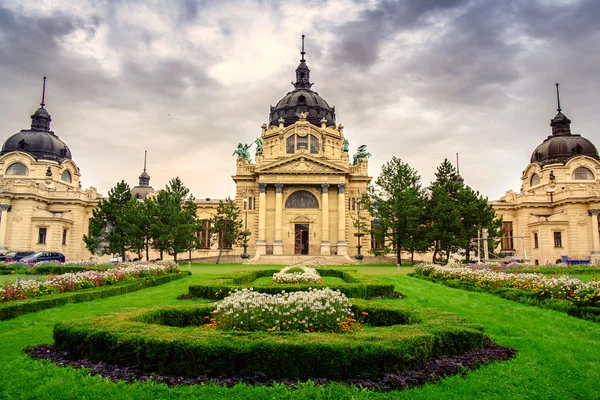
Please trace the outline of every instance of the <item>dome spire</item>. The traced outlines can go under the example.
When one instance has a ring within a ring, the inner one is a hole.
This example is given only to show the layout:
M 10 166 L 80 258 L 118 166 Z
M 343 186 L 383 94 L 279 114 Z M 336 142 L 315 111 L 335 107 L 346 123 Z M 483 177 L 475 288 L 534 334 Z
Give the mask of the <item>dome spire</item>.
M 562 136 L 571 135 L 570 125 L 571 121 L 568 117 L 561 112 L 561 109 L 559 93 L 559 85 L 560 84 L 556 83 L 557 107 L 558 112 L 555 117 L 551 121 L 550 125 L 552 128 L 552 136 Z
M 139 186 L 141 186 L 145 187 L 149 186 L 150 176 L 147 174 L 146 169 L 147 154 L 147 150 L 145 150 L 144 161 L 144 166 L 142 174 L 139 177 Z
M 296 70 L 296 82 L 292 83 L 296 89 L 310 89 L 313 84 L 309 81 L 310 74 L 310 70 L 306 64 L 305 55 L 304 45 L 305 35 L 302 35 L 302 42 L 301 53 L 302 59 L 301 57 L 300 63 Z
M 43 81 L 43 86 L 42 99 L 40 104 L 42 108 L 45 106 L 45 98 L 46 84 L 46 80 L 47 78 L 44 74 Z
M 32 121 L 31 130 L 42 131 L 46 131 L 51 133 L 50 128 L 51 116 L 44 107 L 45 105 L 46 77 L 45 75 L 43 78 L 43 86 L 42 99 L 40 103 L 41 107 L 37 109 L 31 117 Z

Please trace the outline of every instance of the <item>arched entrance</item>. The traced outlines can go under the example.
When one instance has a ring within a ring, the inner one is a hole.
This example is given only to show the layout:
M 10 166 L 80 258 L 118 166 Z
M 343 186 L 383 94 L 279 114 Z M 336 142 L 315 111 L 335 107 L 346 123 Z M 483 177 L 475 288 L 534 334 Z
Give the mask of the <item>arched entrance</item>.
M 309 224 L 295 224 L 295 239 L 294 243 L 295 247 L 295 254 L 299 254 L 305 255 L 309 254 L 309 239 L 310 235 L 309 228 Z

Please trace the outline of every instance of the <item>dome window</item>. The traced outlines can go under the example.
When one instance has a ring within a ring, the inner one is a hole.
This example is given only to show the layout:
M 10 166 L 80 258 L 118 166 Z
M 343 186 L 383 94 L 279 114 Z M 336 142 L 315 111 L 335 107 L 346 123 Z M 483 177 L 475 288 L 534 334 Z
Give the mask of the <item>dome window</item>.
M 289 154 L 293 154 L 295 151 L 295 135 L 292 135 L 288 137 L 286 141 L 286 153 Z
M 297 139 L 297 150 L 302 149 L 300 148 L 308 149 L 308 136 L 303 136 L 305 137 L 298 136 Z
M 592 172 L 588 169 L 584 167 L 579 167 L 573 172 L 572 177 L 573 180 L 594 180 L 594 176 Z
M 26 165 L 18 162 L 12 164 L 7 168 L 6 173 L 7 176 L 27 176 L 29 175 L 29 171 Z
M 21 150 L 27 150 L 28 146 L 29 146 L 26 140 L 24 139 L 22 139 L 18 144 L 18 149 Z
M 306 99 L 307 98 L 303 95 L 299 96 L 298 99 L 297 104 L 301 105 L 305 105 L 307 104 Z
M 317 137 L 313 135 L 310 135 L 310 154 L 318 154 L 319 150 L 319 141 Z
M 72 183 L 72 176 L 69 170 L 65 170 L 61 175 L 61 180 L 70 183 Z
M 534 173 L 531 177 L 530 181 L 530 185 L 533 186 L 539 185 L 541 182 L 540 176 L 536 173 Z

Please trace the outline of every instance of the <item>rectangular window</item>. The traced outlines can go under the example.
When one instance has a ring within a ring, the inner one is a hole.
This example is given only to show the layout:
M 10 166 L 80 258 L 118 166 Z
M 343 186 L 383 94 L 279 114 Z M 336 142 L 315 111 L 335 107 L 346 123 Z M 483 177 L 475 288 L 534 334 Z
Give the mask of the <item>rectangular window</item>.
M 559 248 L 563 247 L 562 246 L 562 241 L 561 232 L 554 232 L 554 247 Z
M 295 151 L 295 135 L 291 135 L 291 136 L 287 138 L 286 143 L 286 153 L 289 154 L 293 154 Z
M 297 149 L 304 148 L 304 149 L 308 149 L 308 136 L 303 136 L 305 137 L 298 136 L 297 139 Z
M 47 228 L 43 227 L 44 228 L 39 228 L 38 237 L 38 244 L 46 244 L 47 234 Z
M 198 232 L 199 243 L 200 242 L 199 248 L 209 248 L 210 246 L 210 220 L 206 219 L 200 221 L 200 229 Z
M 62 245 L 67 245 L 67 240 L 68 230 L 66 229 L 63 230 L 62 241 Z
M 534 248 L 539 248 L 539 243 L 538 234 L 536 231 L 534 234 Z
M 514 250 L 513 239 L 513 223 L 510 221 L 506 222 L 503 222 L 502 228 L 504 232 L 501 243 L 501 250 Z
M 312 135 L 310 135 L 310 153 L 313 154 L 318 154 L 319 150 L 319 141 L 316 136 Z

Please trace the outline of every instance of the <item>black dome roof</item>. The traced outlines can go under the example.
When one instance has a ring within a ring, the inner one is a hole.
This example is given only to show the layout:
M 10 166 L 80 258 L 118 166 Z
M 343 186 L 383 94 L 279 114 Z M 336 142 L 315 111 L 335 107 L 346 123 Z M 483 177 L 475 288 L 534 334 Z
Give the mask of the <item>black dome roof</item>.
M 60 162 L 65 159 L 71 159 L 71 153 L 67 145 L 54 134 L 50 129 L 51 116 L 44 107 L 45 87 L 46 77 L 44 77 L 44 89 L 42 97 L 41 107 L 37 109 L 31 117 L 32 120 L 31 129 L 27 130 L 23 130 L 11 136 L 4 142 L 0 155 L 3 155 L 15 151 L 21 151 L 32 155 L 37 159 L 41 159 L 54 160 Z
M 321 119 L 325 119 L 327 126 L 335 126 L 335 107 L 330 107 L 326 101 L 316 92 L 311 90 L 313 83 L 310 82 L 310 70 L 306 64 L 304 57 L 304 34 L 302 37 L 302 58 L 299 65 L 296 70 L 296 82 L 293 83 L 295 90 L 286 94 L 277 104 L 274 108 L 271 106 L 269 118 L 269 125 L 278 125 L 280 117 L 284 119 L 284 126 L 288 126 L 293 124 L 300 118 L 295 114 L 308 112 L 307 120 L 314 125 L 321 126 Z
M 536 148 L 531 157 L 530 162 L 535 162 L 543 166 L 548 164 L 557 163 L 565 163 L 570 159 L 577 156 L 587 156 L 596 159 L 600 159 L 596 147 L 587 139 L 577 134 L 572 134 L 570 128 L 571 121 L 567 116 L 563 114 L 559 107 L 557 115 L 552 120 L 550 124 L 552 128 L 552 135 L 547 138 Z

